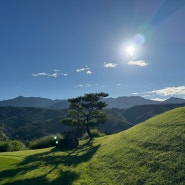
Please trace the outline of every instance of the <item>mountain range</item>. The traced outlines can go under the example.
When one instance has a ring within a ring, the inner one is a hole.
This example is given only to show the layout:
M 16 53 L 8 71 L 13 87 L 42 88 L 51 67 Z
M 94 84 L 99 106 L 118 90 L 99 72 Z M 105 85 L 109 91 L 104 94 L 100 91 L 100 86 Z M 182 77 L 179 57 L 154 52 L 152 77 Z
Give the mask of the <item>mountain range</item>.
M 45 98 L 37 97 L 26 97 L 20 96 L 13 99 L 6 100 L 0 101 L 0 106 L 5 106 L 24 107 L 36 107 L 40 108 L 59 109 L 65 109 L 69 108 L 69 104 L 67 100 L 57 100 L 59 99 L 54 100 Z M 108 104 L 107 108 L 112 108 L 127 109 L 137 105 L 141 105 L 158 104 L 176 104 L 185 103 L 185 99 L 178 98 L 172 97 L 164 101 L 156 101 L 148 99 L 138 96 L 131 96 L 129 97 L 125 96 L 121 96 L 123 97 L 113 98 L 105 98 L 104 101 Z
M 35 97 L 25 97 L 19 96 L 19 97 L 12 99 L 0 101 L 0 125 L 3 125 L 3 130 L 6 135 L 10 138 L 17 139 L 29 140 L 34 138 L 38 138 L 52 133 L 56 133 L 64 131 L 67 127 L 61 123 L 61 119 L 66 115 L 67 108 L 69 108 L 69 104 L 67 100 L 53 100 L 45 98 Z M 112 98 L 105 98 L 104 100 L 108 105 L 106 110 L 109 115 L 109 120 L 105 124 L 98 126 L 102 131 L 110 134 L 122 131 L 131 127 L 156 115 L 178 107 L 185 106 L 185 100 L 183 99 L 173 97 L 162 102 L 147 99 L 137 96 L 132 96 L 128 97 L 122 96 L 124 97 Z
M 0 106 L 0 128 L 2 125 L 2 131 L 7 137 L 12 139 L 31 140 L 35 138 L 39 138 L 47 135 L 61 132 L 70 129 L 61 123 L 62 118 L 66 116 L 67 109 L 50 109 L 46 108 L 26 107 L 1 106 Z M 116 133 L 127 129 L 158 114 L 163 113 L 169 110 L 179 107 L 185 106 L 185 102 L 180 104 L 157 104 L 143 105 L 139 105 L 126 109 L 122 109 L 114 108 L 104 110 L 108 113 L 109 117 L 106 123 L 99 125 L 100 130 L 108 134 Z

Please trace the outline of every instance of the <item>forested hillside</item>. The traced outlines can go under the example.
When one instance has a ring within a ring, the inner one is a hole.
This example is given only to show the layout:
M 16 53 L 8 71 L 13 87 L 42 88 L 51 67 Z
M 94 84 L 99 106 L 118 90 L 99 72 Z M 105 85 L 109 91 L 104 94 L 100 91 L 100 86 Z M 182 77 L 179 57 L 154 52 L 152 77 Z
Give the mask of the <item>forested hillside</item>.
M 25 108 L 21 107 L 0 107 L 0 122 L 3 126 L 3 131 L 9 138 L 16 139 L 29 140 L 35 138 L 41 137 L 50 134 L 55 133 L 59 133 L 68 128 L 61 123 L 61 119 L 65 116 L 67 109 L 56 110 L 41 108 L 33 108 L 29 107 Z M 184 106 L 185 104 L 163 104 L 159 105 L 149 105 L 137 106 L 127 109 L 106 109 L 107 113 L 108 113 L 109 117 L 108 121 L 104 124 L 98 126 L 102 131 L 110 134 L 122 131 L 131 127 L 156 115 L 172 109 L 177 107 Z
M 65 115 L 66 111 L 64 110 L 54 110 L 38 108 L 30 108 L 10 107 L 0 107 L 0 122 L 3 126 L 4 127 L 4 131 L 9 138 L 16 139 L 20 139 L 27 140 L 39 137 L 41 137 L 50 133 L 56 133 L 60 132 L 65 129 L 64 125 L 60 123 L 61 118 Z

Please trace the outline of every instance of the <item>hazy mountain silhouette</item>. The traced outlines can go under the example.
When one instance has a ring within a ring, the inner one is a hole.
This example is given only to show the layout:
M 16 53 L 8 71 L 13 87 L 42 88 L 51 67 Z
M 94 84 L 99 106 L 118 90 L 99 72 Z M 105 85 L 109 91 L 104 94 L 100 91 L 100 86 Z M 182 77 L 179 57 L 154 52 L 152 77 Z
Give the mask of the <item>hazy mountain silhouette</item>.
M 37 107 L 41 108 L 60 109 L 64 109 L 69 108 L 69 104 L 67 100 L 54 100 L 45 98 L 37 97 L 27 97 L 19 96 L 19 97 L 12 99 L 0 101 L 0 106 L 6 106 L 25 107 Z M 166 100 L 162 102 L 152 100 L 143 98 L 144 97 L 136 96 L 131 96 L 129 97 L 125 96 L 121 96 L 123 97 L 113 98 L 107 98 L 103 100 L 108 104 L 107 108 L 114 108 L 125 109 L 130 108 L 137 105 L 144 105 L 164 103 L 176 103 L 174 104 L 181 103 L 185 103 L 185 99 L 175 98 L 173 97 Z
M 18 97 L 17 97 L 13 99 L 6 100 L 0 101 L 0 106 L 7 106 L 24 107 L 33 107 L 48 108 L 54 104 L 61 102 L 63 100 L 53 100 L 45 98 L 35 97 L 26 97 L 20 96 Z

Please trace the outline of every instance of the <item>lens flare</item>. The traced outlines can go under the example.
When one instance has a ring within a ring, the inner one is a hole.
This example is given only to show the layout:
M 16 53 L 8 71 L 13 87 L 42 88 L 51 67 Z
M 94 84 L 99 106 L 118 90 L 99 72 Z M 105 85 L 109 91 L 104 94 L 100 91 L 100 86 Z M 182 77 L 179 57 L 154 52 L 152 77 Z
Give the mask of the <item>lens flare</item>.
M 134 37 L 134 43 L 138 46 L 140 46 L 144 44 L 145 40 L 145 38 L 143 34 L 138 33 L 138 35 L 137 33 Z

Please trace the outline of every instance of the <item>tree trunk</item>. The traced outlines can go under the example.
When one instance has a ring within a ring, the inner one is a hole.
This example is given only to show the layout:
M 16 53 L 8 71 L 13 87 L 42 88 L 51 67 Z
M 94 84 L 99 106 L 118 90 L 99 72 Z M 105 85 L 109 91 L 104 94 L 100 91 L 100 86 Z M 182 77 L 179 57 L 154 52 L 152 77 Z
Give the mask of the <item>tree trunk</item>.
M 91 136 L 90 130 L 88 125 L 86 125 L 86 130 L 91 141 L 92 138 L 92 134 Z

